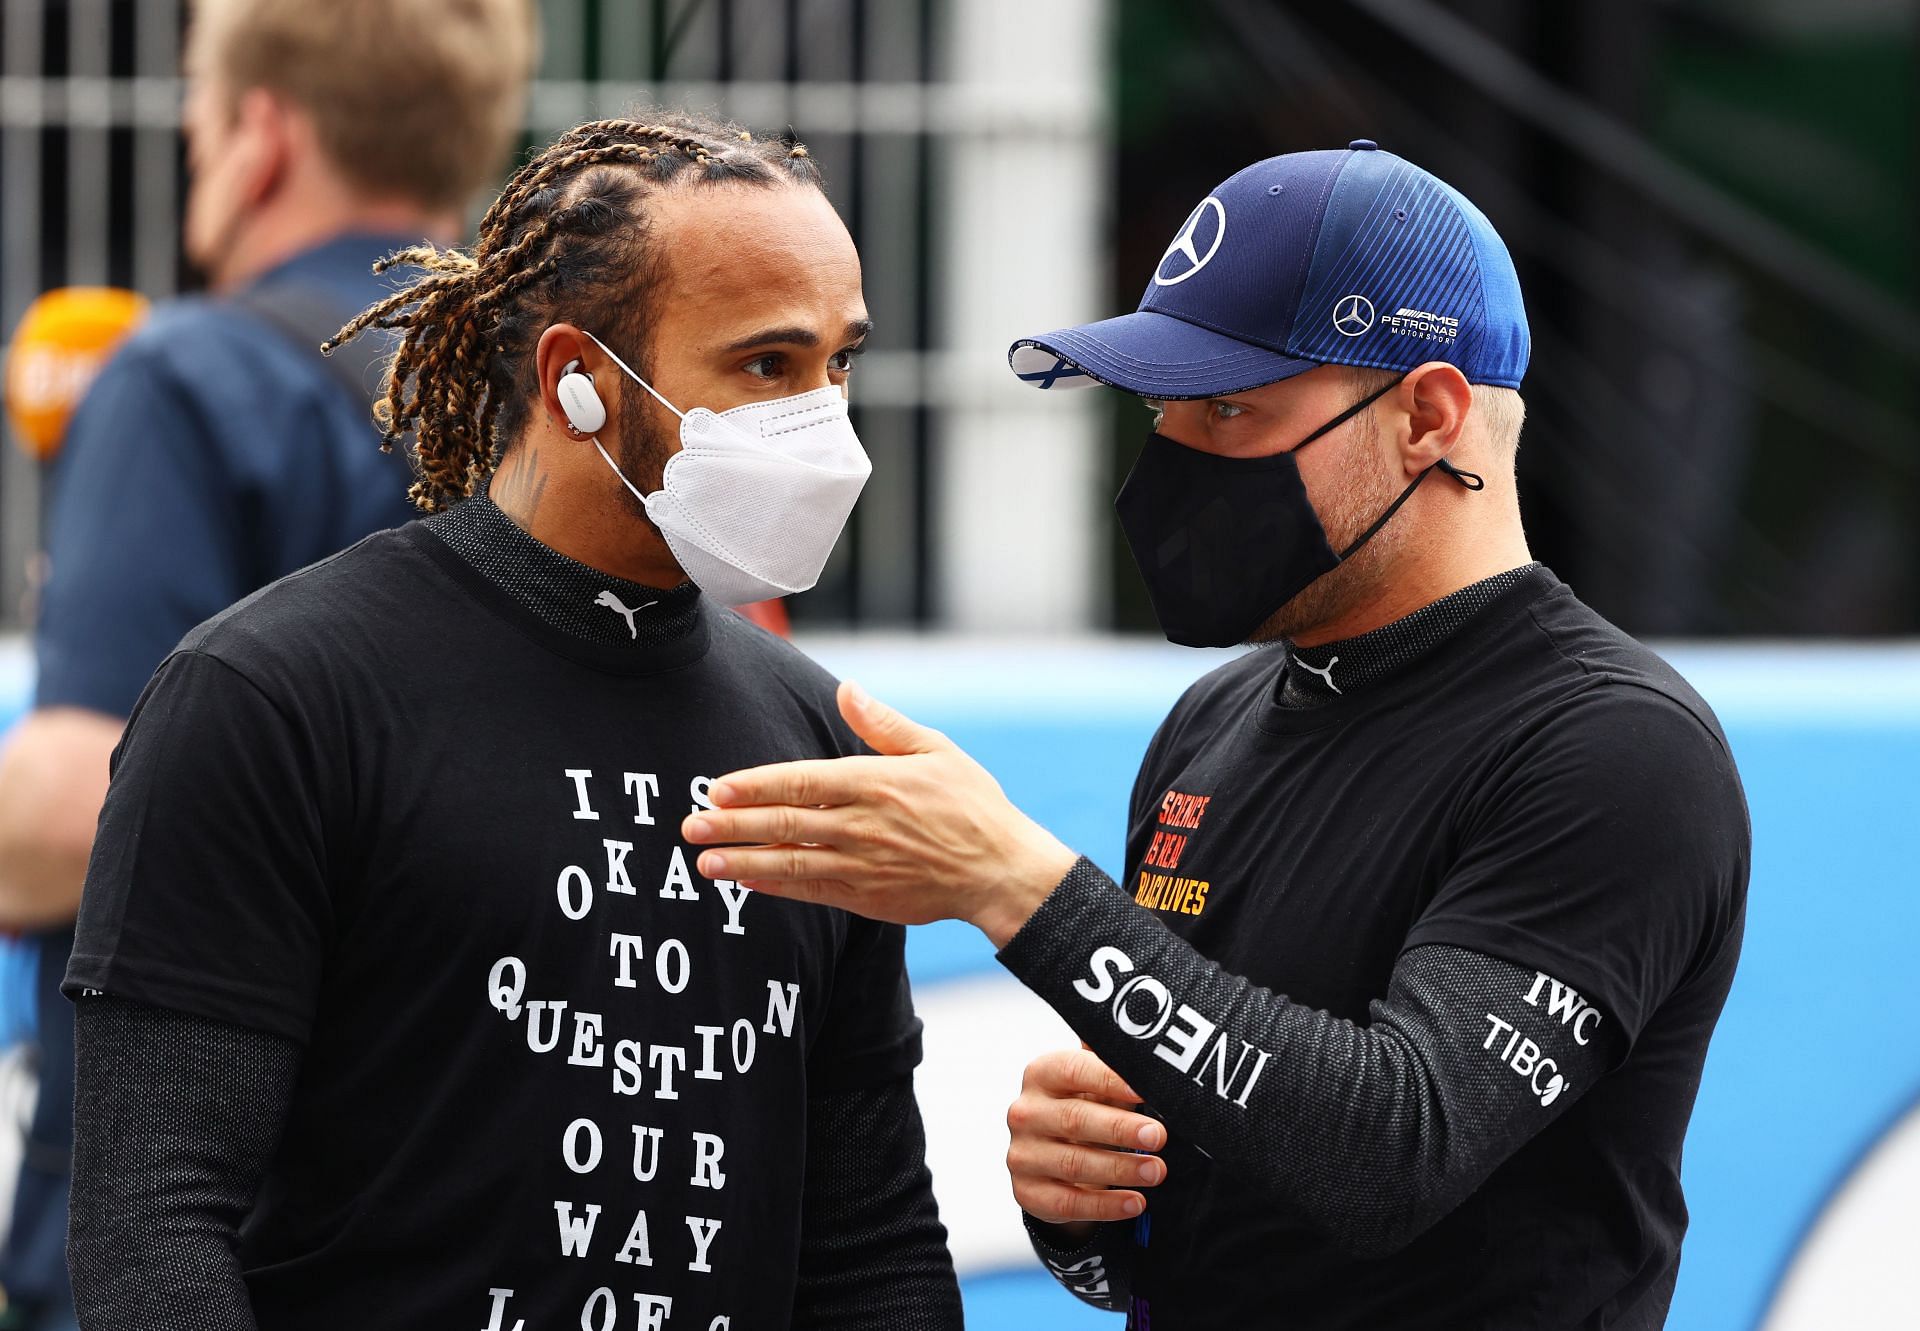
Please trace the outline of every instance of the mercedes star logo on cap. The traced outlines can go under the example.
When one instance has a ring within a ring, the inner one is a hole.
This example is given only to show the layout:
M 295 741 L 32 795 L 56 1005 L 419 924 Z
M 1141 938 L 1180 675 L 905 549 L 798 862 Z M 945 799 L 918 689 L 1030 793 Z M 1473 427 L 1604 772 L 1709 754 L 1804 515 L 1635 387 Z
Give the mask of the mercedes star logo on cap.
M 1209 196 L 1198 205 L 1165 251 L 1154 278 L 1155 283 L 1162 286 L 1171 286 L 1184 281 L 1202 270 L 1219 250 L 1226 230 L 1226 211 L 1219 199 Z M 1209 215 L 1217 219 L 1203 254 L 1199 247 L 1202 225 Z M 1178 266 L 1169 276 L 1169 263 L 1177 257 L 1184 259 L 1186 265 Z
M 1333 315 L 1333 324 L 1337 332 L 1346 337 L 1358 337 L 1369 331 L 1374 324 L 1375 316 L 1374 308 L 1368 299 L 1358 294 L 1349 294 L 1335 304 Z

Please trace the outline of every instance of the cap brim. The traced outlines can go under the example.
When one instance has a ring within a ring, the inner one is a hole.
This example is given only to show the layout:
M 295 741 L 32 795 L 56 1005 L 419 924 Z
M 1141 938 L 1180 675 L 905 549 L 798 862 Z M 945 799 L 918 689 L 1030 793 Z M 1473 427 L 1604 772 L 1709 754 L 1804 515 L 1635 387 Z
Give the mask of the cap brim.
M 1084 387 L 1097 383 L 1156 400 L 1186 400 L 1220 396 L 1274 383 L 1317 367 L 1317 362 L 1288 357 L 1165 314 L 1141 310 L 1115 318 L 1019 340 L 1009 350 L 1009 364 L 1019 379 L 1041 389 Z

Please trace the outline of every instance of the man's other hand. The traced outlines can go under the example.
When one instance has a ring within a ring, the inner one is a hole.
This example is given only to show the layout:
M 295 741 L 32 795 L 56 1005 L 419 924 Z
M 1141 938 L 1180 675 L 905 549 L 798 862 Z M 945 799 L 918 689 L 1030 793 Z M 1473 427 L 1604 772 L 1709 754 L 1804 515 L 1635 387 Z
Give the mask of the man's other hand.
M 1095 1222 L 1128 1220 L 1140 1214 L 1146 1203 L 1140 1189 L 1158 1185 L 1166 1176 L 1166 1164 L 1154 1153 L 1166 1145 L 1166 1131 L 1161 1122 L 1131 1110 L 1141 1098 L 1091 1051 L 1079 1049 L 1050 1052 L 1032 1061 L 1025 1071 L 1021 1093 L 1007 1111 L 1010 1143 L 1006 1159 L 1016 1202 L 1035 1220 L 1064 1228 L 1065 1247 L 1084 1241 Z

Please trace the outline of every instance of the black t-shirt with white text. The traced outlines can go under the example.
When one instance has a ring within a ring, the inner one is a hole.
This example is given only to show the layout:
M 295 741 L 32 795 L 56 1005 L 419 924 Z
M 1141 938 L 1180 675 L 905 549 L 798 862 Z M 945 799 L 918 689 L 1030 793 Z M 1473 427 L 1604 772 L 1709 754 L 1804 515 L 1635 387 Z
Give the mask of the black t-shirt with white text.
M 903 931 L 702 878 L 677 828 L 719 775 L 750 765 L 858 751 L 834 708 L 832 680 L 789 646 L 687 592 L 666 607 L 686 628 L 668 640 L 604 647 L 553 630 L 419 526 L 383 533 L 262 591 L 189 635 L 144 692 L 120 748 L 91 866 L 66 990 L 91 990 L 282 1035 L 303 1045 L 301 1084 L 259 1199 L 242 1230 L 241 1255 L 261 1331 L 348 1327 L 473 1331 L 755 1331 L 786 1326 L 792 1310 L 810 1096 L 898 1081 L 919 1061 L 919 1037 L 903 969 Z
M 1148 1191 L 1131 1291 L 1157 1331 L 1223 1328 L 1658 1327 L 1671 1297 L 1687 1215 L 1680 1184 L 1681 1149 L 1706 1050 L 1739 958 L 1750 834 L 1739 778 L 1711 710 L 1667 664 L 1589 610 L 1547 570 L 1536 568 L 1402 675 L 1312 708 L 1286 707 L 1275 697 L 1280 650 L 1253 652 L 1203 678 L 1181 700 L 1151 743 L 1134 792 L 1124 888 L 1207 959 L 1295 1002 L 1364 1025 L 1403 952 L 1437 943 L 1539 972 L 1524 998 L 1584 1045 L 1605 1021 L 1621 1060 L 1427 1232 L 1385 1257 L 1346 1254 L 1287 1206 L 1171 1136 L 1166 1182 Z M 1498 1061 L 1547 1105 L 1557 1094 L 1540 1048 L 1492 1011 L 1477 1056 Z M 1257 1103 L 1256 1081 L 1288 1070 L 1258 1053 L 1195 1067 L 1229 1106 Z M 1113 1018 L 1152 1032 L 1153 994 L 1120 987 Z

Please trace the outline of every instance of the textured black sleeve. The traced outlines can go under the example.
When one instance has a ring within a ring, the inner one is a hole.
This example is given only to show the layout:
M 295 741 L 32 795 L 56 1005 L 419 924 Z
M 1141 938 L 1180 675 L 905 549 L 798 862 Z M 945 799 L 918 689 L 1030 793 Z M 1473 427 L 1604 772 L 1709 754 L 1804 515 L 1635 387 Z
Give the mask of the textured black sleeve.
M 925 1132 L 909 1075 L 871 1088 L 835 1092 L 810 1098 L 799 1271 L 791 1331 L 831 1328 L 844 1331 L 961 1331 L 962 1317 L 958 1288 L 925 1161 Z
M 1030 1243 L 1050 1273 L 1061 1285 L 1091 1306 L 1109 1311 L 1129 1310 L 1131 1268 L 1136 1246 L 1134 1235 L 1137 1222 L 1132 1220 L 1099 1224 L 1087 1239 L 1076 1246 L 1064 1246 L 1065 1230 L 1023 1214 Z
M 91 993 L 77 1001 L 75 1127 L 68 1256 L 78 1321 L 88 1331 L 255 1331 L 255 1321 L 236 1251 L 237 1226 L 250 1208 L 284 1121 L 297 1077 L 301 1048 L 283 1037 Z
M 1626 1042 L 1604 1015 L 1552 978 L 1466 949 L 1434 945 L 1405 952 L 1365 1027 L 1307 1007 L 1223 971 L 1127 896 L 1083 858 L 1000 955 L 1003 964 L 1050 1004 L 1164 1118 L 1171 1136 L 1198 1148 L 1353 1252 L 1378 1256 L 1401 1248 L 1460 1202 L 1499 1164 L 1567 1109 L 1625 1054 Z

